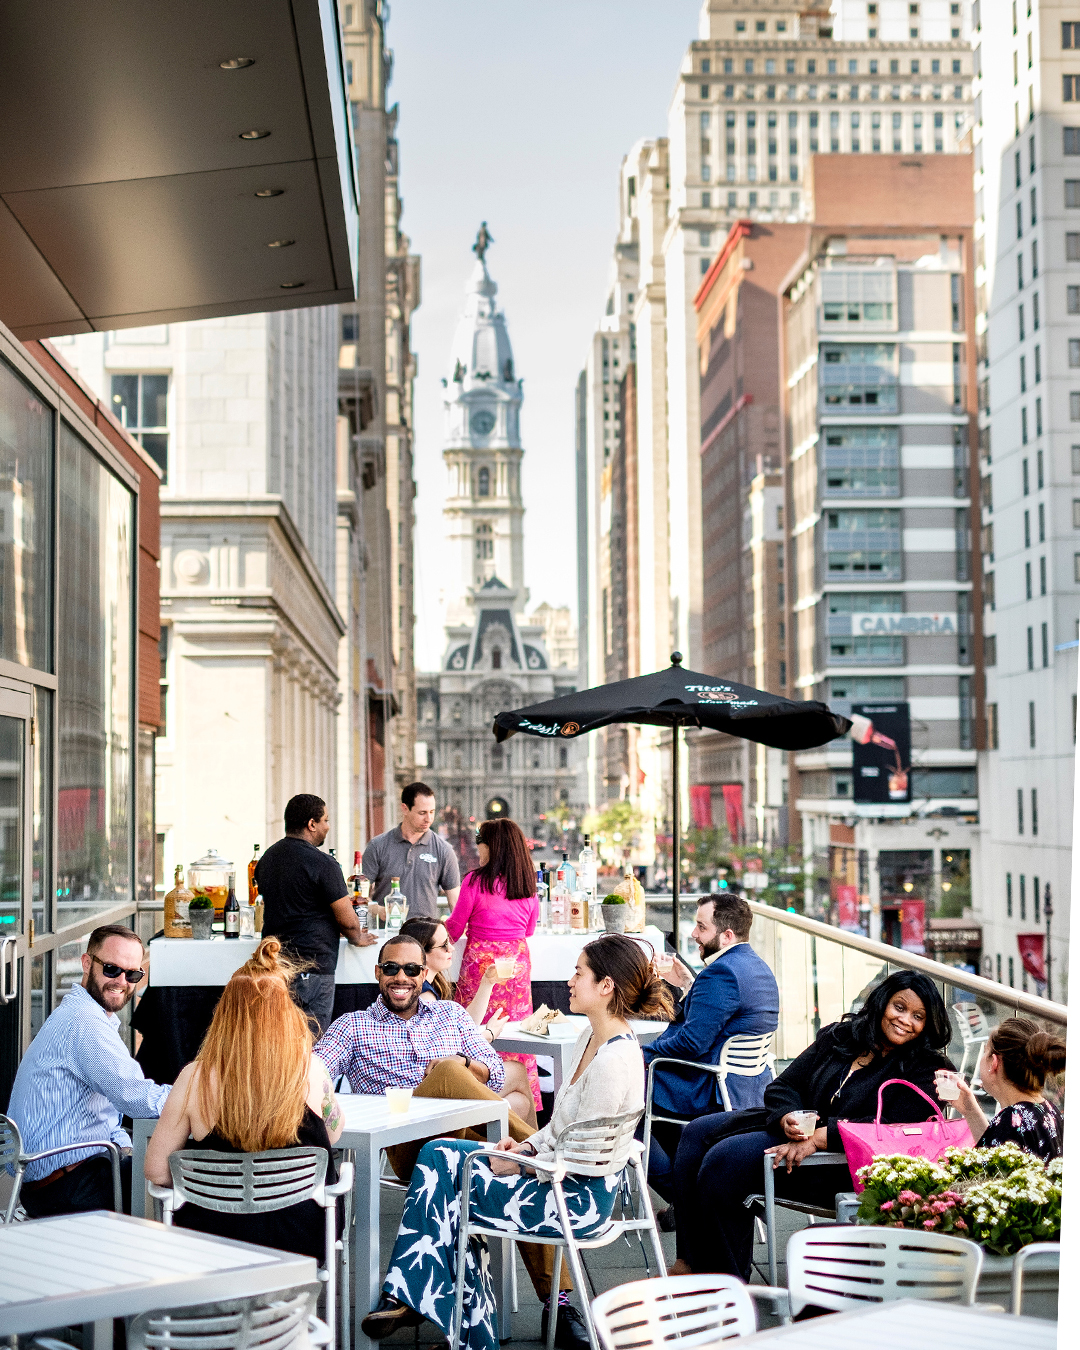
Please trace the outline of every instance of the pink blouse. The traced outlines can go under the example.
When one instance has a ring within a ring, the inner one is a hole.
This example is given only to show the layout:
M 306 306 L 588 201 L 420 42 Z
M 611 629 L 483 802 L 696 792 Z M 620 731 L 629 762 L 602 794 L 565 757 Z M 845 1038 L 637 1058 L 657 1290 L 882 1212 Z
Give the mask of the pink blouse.
M 467 874 L 462 883 L 457 902 L 444 924 L 452 941 L 456 942 L 468 927 L 469 938 L 481 941 L 512 941 L 530 937 L 535 931 L 538 918 L 538 901 L 536 895 L 519 899 L 506 899 L 505 884 L 497 878 L 495 892 L 488 892 L 481 889 L 475 872 Z

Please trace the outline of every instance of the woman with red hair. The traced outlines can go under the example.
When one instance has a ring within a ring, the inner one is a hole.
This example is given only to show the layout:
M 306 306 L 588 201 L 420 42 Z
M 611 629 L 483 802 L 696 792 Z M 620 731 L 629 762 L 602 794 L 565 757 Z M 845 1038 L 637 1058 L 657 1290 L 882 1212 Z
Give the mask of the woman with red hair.
M 527 938 L 535 932 L 538 916 L 535 869 L 523 832 L 512 819 L 482 821 L 475 835 L 481 865 L 465 876 L 456 904 L 444 924 L 451 941 L 456 943 L 463 933 L 468 934 L 455 992 L 456 1001 L 468 1008 L 483 984 L 492 982 L 489 972 L 497 960 L 514 960 L 513 974 L 493 986 L 489 1009 L 516 1022 L 532 1013 L 531 964 Z M 542 1105 L 534 1055 L 505 1054 L 503 1060 L 520 1060 L 526 1070 L 534 1104 L 538 1111 Z

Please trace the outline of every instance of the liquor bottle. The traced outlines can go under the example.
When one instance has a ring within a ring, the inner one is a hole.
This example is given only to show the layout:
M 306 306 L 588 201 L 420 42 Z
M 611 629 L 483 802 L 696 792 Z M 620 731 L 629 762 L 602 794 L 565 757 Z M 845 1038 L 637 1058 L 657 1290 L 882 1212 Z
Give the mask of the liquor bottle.
M 255 880 L 255 870 L 259 860 L 260 852 L 260 846 L 256 844 L 253 851 L 253 856 L 247 865 L 248 887 L 248 903 L 254 908 L 258 895 L 258 886 Z
M 570 894 L 565 879 L 565 875 L 562 868 L 557 871 L 555 881 L 551 891 L 550 902 L 550 920 L 552 933 L 556 935 L 567 934 L 570 930 Z
M 230 872 L 228 894 L 224 908 L 224 935 L 226 939 L 240 939 L 240 907 L 236 896 L 234 875 Z
M 570 899 L 570 931 L 575 932 L 585 932 L 587 925 L 588 899 L 587 892 L 579 889 L 572 892 Z
M 544 878 L 544 872 L 542 868 L 536 868 L 536 891 L 538 903 L 538 919 L 537 926 L 539 931 L 546 934 L 550 932 L 550 915 L 548 886 Z
M 164 897 L 164 937 L 169 938 L 192 938 L 189 906 L 194 893 L 186 888 L 183 881 L 183 864 L 177 864 L 174 873 L 174 888 Z
M 370 882 L 361 872 L 361 853 L 358 849 L 354 854 L 354 868 L 347 881 L 354 909 L 361 931 L 368 931 L 370 921 L 370 912 L 368 902 L 368 893 L 370 889 Z
M 579 851 L 578 866 L 578 887 L 586 893 L 587 897 L 585 919 L 585 930 L 589 930 L 595 925 L 589 920 L 595 920 L 598 910 L 595 900 L 596 888 L 596 855 L 590 844 L 590 837 L 587 833 L 584 837 L 584 847 Z
M 406 897 L 400 892 L 399 878 L 391 877 L 391 889 L 386 899 L 387 914 L 386 929 L 388 933 L 395 933 L 401 930 L 403 919 L 403 910 L 406 903 Z
M 264 903 L 261 897 L 257 897 L 254 906 L 254 928 L 257 939 L 261 938 L 264 924 Z
M 562 855 L 562 861 L 560 868 L 563 873 L 567 889 L 571 892 L 576 889 L 577 881 L 577 867 L 568 861 L 568 854 L 565 850 Z
M 362 876 L 361 865 L 362 858 L 361 851 L 357 850 L 354 853 L 354 864 L 352 872 L 347 879 L 347 883 L 350 892 L 354 898 L 354 905 L 360 893 L 360 880 Z
M 328 853 L 330 857 L 336 859 L 336 848 L 329 848 Z

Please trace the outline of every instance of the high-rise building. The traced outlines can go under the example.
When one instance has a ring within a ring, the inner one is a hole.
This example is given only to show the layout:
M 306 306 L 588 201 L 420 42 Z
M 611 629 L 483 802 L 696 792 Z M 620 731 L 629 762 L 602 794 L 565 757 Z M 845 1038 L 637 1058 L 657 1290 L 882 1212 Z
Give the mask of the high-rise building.
M 454 843 L 471 855 L 471 824 L 488 817 L 512 816 L 530 837 L 547 838 L 550 814 L 562 804 L 577 811 L 584 805 L 584 753 L 577 742 L 561 745 L 522 735 L 497 745 L 491 730 L 496 713 L 572 692 L 577 684 L 577 666 L 560 665 L 545 641 L 549 631 L 569 654 L 577 639 L 558 619 L 559 609 L 525 616 L 528 593 L 524 580 L 524 507 L 521 491 L 521 445 L 519 417 L 523 396 L 504 314 L 496 305 L 497 286 L 485 264 L 489 237 L 482 228 L 475 250 L 478 256 L 466 289 L 466 303 L 455 333 L 444 385 L 444 449 L 447 483 L 443 514 L 446 573 L 444 588 L 446 643 L 439 671 L 418 675 L 418 734 L 423 760 L 415 772 L 434 788 Z
M 818 157 L 813 162 L 816 215 L 806 248 L 782 287 L 788 679 L 796 697 L 821 699 L 838 712 L 867 718 L 878 738 L 864 757 L 847 738 L 792 756 L 790 800 L 800 819 L 808 911 L 824 912 L 839 901 L 841 922 L 857 923 L 856 902 L 871 934 L 964 964 L 978 960 L 979 895 L 976 764 L 981 702 L 981 583 L 973 567 L 970 484 L 976 467 L 973 217 L 970 157 Z
M 1080 27 L 1074 9 L 1031 0 L 1027 5 L 976 7 L 974 137 L 982 527 L 986 640 L 987 747 L 979 756 L 984 893 L 984 974 L 1017 988 L 1031 988 L 1048 961 L 1052 997 L 1065 1001 L 1068 974 L 1080 567 Z M 1029 953 L 1030 971 L 1022 959 L 1021 943 Z
M 588 502 L 589 586 L 598 587 L 604 469 L 614 448 L 615 420 L 604 421 L 602 342 L 634 340 L 637 370 L 638 582 L 637 658 L 642 673 L 664 667 L 672 650 L 681 650 L 689 667 L 710 673 L 703 632 L 702 558 L 710 545 L 703 533 L 696 293 L 734 219 L 795 222 L 813 218 L 812 190 L 806 175 L 815 154 L 951 154 L 960 149 L 970 118 L 970 1 L 922 0 L 915 12 L 892 1 L 843 0 L 834 18 L 827 5 L 753 4 L 746 0 L 702 0 L 698 34 L 683 59 L 669 113 L 666 138 L 637 145 L 620 168 L 620 212 L 605 314 L 594 336 L 584 383 Z M 647 815 L 662 817 L 669 793 L 666 733 L 643 728 L 636 737 L 641 762 L 631 784 Z M 590 630 L 588 681 L 602 679 L 601 636 Z M 686 758 L 689 779 L 696 782 L 702 770 L 693 748 Z M 601 590 L 591 589 L 587 605 L 594 616 L 602 611 Z M 604 795 L 593 770 L 593 792 Z
M 397 109 L 385 101 L 394 59 L 386 44 L 387 11 L 385 0 L 360 0 L 341 6 L 346 81 L 357 154 L 361 240 L 356 304 L 342 306 L 338 379 L 341 447 L 338 460 L 339 556 L 348 562 L 338 574 L 338 605 L 350 628 L 340 647 L 339 668 L 345 711 L 338 728 L 339 832 L 358 844 L 396 823 L 398 790 L 416 778 L 413 565 L 414 482 L 412 388 L 416 364 L 410 345 L 410 319 L 420 300 L 420 264 L 401 229 L 402 203 L 398 193 Z

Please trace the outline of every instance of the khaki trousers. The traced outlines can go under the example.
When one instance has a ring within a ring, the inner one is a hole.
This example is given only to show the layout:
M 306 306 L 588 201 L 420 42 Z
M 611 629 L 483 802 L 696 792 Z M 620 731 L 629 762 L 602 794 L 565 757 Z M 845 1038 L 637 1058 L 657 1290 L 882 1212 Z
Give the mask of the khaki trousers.
M 479 1081 L 461 1061 L 445 1060 L 434 1064 L 420 1085 L 414 1089 L 414 1096 L 431 1098 L 497 1100 L 497 1095 Z M 543 1244 L 518 1243 L 522 1259 L 539 1299 L 545 1300 L 550 1296 L 554 1249 Z M 387 1148 L 387 1155 L 395 1174 L 403 1181 L 408 1183 L 421 1148 L 430 1140 L 420 1140 Z M 516 1142 L 522 1142 L 535 1133 L 535 1129 L 511 1110 L 509 1114 L 508 1132 Z M 476 1140 L 486 1144 L 487 1137 L 470 1128 L 440 1137 Z M 571 1290 L 573 1285 L 564 1260 L 560 1277 L 560 1289 Z

